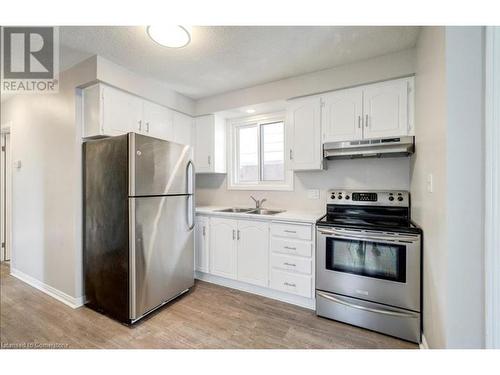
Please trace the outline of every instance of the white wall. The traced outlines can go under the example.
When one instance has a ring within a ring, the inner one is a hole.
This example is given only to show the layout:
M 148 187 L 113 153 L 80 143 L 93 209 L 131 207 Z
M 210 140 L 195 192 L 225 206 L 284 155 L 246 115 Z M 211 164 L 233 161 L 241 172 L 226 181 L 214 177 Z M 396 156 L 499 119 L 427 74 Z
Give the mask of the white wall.
M 420 34 L 417 49 L 416 100 L 416 153 L 413 158 L 411 171 L 412 217 L 424 229 L 424 333 L 430 348 L 480 348 L 484 346 L 484 269 L 483 238 L 484 194 L 483 115 L 484 89 L 483 76 L 484 56 L 483 27 L 425 27 Z M 433 193 L 427 192 L 427 176 L 433 174 Z
M 60 92 L 56 94 L 34 95 L 16 95 L 2 103 L 1 122 L 11 122 L 11 134 L 12 160 L 22 162 L 21 168 L 12 170 L 12 255 L 11 268 L 74 298 L 81 296 L 81 202 L 80 133 L 75 126 L 75 87 L 95 78 L 96 67 L 94 61 L 88 60 L 60 75 Z
M 195 115 L 200 115 L 267 102 L 312 94 L 384 80 L 410 75 L 415 72 L 415 49 L 406 50 L 354 63 L 273 82 L 197 100 L 195 106 Z
M 446 63 L 448 130 L 446 154 L 448 182 L 447 187 L 447 196 L 448 214 L 447 218 L 448 238 L 448 282 L 447 286 L 448 298 L 448 348 L 484 348 L 484 176 L 484 27 L 446 27 Z
M 197 175 L 197 205 L 242 206 L 252 207 L 254 203 L 248 196 L 252 195 L 257 198 L 266 198 L 265 207 L 272 208 L 304 210 L 319 212 L 325 212 L 326 191 L 335 188 L 380 189 L 398 189 L 409 190 L 410 183 L 409 176 L 409 158 L 385 158 L 377 159 L 332 160 L 327 162 L 328 169 L 324 171 L 295 172 L 294 183 L 294 191 L 287 192 L 283 191 L 249 191 L 227 190 L 226 175 Z M 320 189 L 320 198 L 312 200 L 307 198 L 307 189 Z
M 416 152 L 412 158 L 411 177 L 412 219 L 421 226 L 424 232 L 423 319 L 424 333 L 429 346 L 433 348 L 446 348 L 447 276 L 447 261 L 448 257 L 447 236 L 447 202 L 446 198 L 447 184 L 446 150 L 447 130 L 446 95 L 445 38 L 445 29 L 441 27 L 422 27 L 417 45 L 415 91 L 415 110 Z M 431 173 L 433 177 L 433 193 L 427 192 L 427 178 Z

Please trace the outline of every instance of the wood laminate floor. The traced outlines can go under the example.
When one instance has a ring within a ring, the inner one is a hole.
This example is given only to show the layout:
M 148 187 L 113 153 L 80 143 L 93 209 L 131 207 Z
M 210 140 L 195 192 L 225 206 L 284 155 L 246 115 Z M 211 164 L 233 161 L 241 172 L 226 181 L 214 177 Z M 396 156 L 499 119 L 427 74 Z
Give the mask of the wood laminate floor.
M 9 274 L 9 265 L 4 263 L 0 267 L 1 271 L 0 298 L 0 340 L 3 348 L 33 345 L 40 347 L 92 348 L 276 348 L 418 348 L 414 344 L 316 316 L 313 311 L 259 296 L 199 281 L 190 293 L 171 303 L 132 328 L 127 327 L 85 307 L 73 309 L 15 278 Z

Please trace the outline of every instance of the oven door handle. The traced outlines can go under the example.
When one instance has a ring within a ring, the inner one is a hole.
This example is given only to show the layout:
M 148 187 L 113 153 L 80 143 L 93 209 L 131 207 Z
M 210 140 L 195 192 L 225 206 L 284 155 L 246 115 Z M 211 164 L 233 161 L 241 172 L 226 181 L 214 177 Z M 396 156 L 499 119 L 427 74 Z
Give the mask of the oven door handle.
M 362 234 L 364 235 L 357 234 L 353 234 L 348 232 L 344 232 L 332 230 L 318 229 L 318 232 L 322 234 L 336 236 L 340 238 L 352 239 L 369 240 L 374 240 L 389 241 L 393 242 L 395 241 L 414 242 L 418 242 L 418 237 L 400 236 L 392 236 L 388 235 L 378 236 L 374 236 L 370 234 Z
M 418 318 L 418 315 L 414 313 L 406 313 L 388 310 L 384 310 L 367 307 L 354 304 L 344 301 L 338 298 L 320 291 L 315 291 L 318 295 L 324 298 L 343 305 L 353 308 L 357 309 L 371 312 L 379 314 L 402 317 L 411 318 Z

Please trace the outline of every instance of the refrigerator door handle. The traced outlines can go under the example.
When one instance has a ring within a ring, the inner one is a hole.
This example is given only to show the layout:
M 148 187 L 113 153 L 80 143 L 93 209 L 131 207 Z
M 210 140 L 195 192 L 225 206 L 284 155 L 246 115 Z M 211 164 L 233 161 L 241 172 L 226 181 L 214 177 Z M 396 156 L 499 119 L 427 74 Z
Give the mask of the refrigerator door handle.
M 195 227 L 195 200 L 194 196 L 195 184 L 195 168 L 193 162 L 189 160 L 186 167 L 188 171 L 187 176 L 188 176 L 187 181 L 187 192 L 192 195 L 187 195 L 188 202 L 187 207 L 188 229 L 191 230 Z M 191 216 L 191 222 L 189 222 L 189 216 Z M 189 173 L 189 169 L 191 169 L 191 173 Z

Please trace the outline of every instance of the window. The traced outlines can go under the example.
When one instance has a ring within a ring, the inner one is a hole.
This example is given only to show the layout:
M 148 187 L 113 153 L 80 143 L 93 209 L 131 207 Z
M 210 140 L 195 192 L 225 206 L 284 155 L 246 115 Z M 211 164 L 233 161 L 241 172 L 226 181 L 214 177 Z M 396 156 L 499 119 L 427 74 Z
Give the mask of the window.
M 228 187 L 232 189 L 261 190 L 292 190 L 292 172 L 287 170 L 285 160 L 285 124 L 283 115 L 267 115 L 236 120 L 230 123 L 230 139 L 231 161 L 229 171 L 229 182 Z

